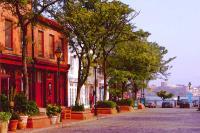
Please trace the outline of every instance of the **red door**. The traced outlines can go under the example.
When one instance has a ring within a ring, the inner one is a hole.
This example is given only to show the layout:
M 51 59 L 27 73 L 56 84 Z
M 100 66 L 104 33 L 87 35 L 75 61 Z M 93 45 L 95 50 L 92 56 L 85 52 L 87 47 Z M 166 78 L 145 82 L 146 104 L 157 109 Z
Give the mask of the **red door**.
M 43 100 L 43 96 L 44 92 L 42 79 L 43 79 L 43 73 L 40 71 L 37 72 L 36 86 L 35 95 L 36 93 L 35 98 L 36 96 L 36 102 L 39 107 L 43 107 L 44 103 Z
M 47 75 L 46 90 L 46 96 L 47 104 L 51 104 L 55 103 L 54 96 L 55 95 L 54 92 L 54 77 L 53 73 L 48 73 Z

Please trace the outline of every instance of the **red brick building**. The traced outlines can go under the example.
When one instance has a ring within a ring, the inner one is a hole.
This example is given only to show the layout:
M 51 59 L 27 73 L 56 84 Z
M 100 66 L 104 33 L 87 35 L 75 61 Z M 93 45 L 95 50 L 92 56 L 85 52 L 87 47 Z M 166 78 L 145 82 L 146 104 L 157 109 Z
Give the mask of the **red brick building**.
M 60 32 L 61 28 L 55 21 L 46 18 L 40 17 L 39 21 L 37 25 L 33 27 L 30 24 L 28 31 L 28 37 L 27 39 L 28 43 L 27 54 L 28 62 L 29 84 L 29 98 L 36 101 L 37 105 L 40 107 L 42 107 L 49 103 L 60 103 L 63 105 L 67 105 L 67 93 L 68 87 L 67 83 L 68 79 L 68 72 L 69 68 L 68 61 L 68 42 Z M 17 19 L 11 15 L 7 12 L 3 12 L 0 7 L 0 67 L 0 94 L 4 93 L 8 95 L 10 87 L 16 88 L 16 91 L 19 92 L 23 90 L 22 77 L 23 77 L 22 73 L 21 46 L 21 32 L 19 27 L 17 27 Z M 56 58 L 54 54 L 55 51 L 58 46 L 62 48 L 63 54 L 60 71 L 60 81 L 57 81 L 57 73 L 58 71 Z M 60 89 L 58 89 L 58 82 L 60 82 Z

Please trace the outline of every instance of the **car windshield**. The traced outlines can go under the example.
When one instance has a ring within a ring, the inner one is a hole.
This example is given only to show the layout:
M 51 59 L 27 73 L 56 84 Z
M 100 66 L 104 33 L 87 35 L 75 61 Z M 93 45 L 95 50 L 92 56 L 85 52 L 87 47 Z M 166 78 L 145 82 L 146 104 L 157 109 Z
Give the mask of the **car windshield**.
M 188 100 L 186 99 L 181 99 L 182 102 L 188 102 Z
M 169 101 L 165 101 L 162 103 L 171 103 Z

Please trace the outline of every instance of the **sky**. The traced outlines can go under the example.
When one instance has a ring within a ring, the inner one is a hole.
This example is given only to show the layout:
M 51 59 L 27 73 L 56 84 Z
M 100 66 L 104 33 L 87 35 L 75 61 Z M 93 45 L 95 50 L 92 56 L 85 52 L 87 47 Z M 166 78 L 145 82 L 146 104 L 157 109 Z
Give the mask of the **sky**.
M 169 84 L 183 84 L 187 85 L 190 81 L 194 87 L 200 85 L 200 44 L 199 46 L 200 40 L 200 10 L 199 6 L 200 4 L 200 0 L 120 0 L 129 5 L 133 8 L 140 13 L 133 21 L 133 22 L 137 27 L 142 29 L 151 33 L 149 40 L 150 41 L 156 42 L 160 45 L 164 46 L 168 49 L 169 53 L 168 53 L 167 57 L 172 57 L 176 56 L 177 58 L 170 64 L 174 67 L 169 71 L 171 75 L 168 79 Z M 150 83 L 159 85 L 161 80 L 157 80 Z

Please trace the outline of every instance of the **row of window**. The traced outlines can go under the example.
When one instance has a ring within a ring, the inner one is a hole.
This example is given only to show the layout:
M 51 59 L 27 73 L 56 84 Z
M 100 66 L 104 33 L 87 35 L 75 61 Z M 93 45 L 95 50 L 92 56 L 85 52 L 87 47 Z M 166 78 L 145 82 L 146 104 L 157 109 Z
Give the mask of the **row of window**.
M 12 21 L 8 20 L 5 20 L 5 45 L 6 49 L 11 50 L 13 49 L 13 26 Z M 44 48 L 44 32 L 40 30 L 38 32 L 38 38 L 37 42 L 38 50 L 38 56 L 40 57 L 44 57 L 44 52 L 46 48 Z M 54 35 L 50 34 L 49 35 L 49 43 L 48 41 L 49 45 L 48 44 L 49 48 L 49 58 L 53 59 L 54 57 L 55 48 L 55 44 Z M 63 49 L 64 51 L 63 45 L 64 47 L 64 42 L 63 38 L 59 38 L 58 42 L 57 43 L 57 47 L 59 47 Z

